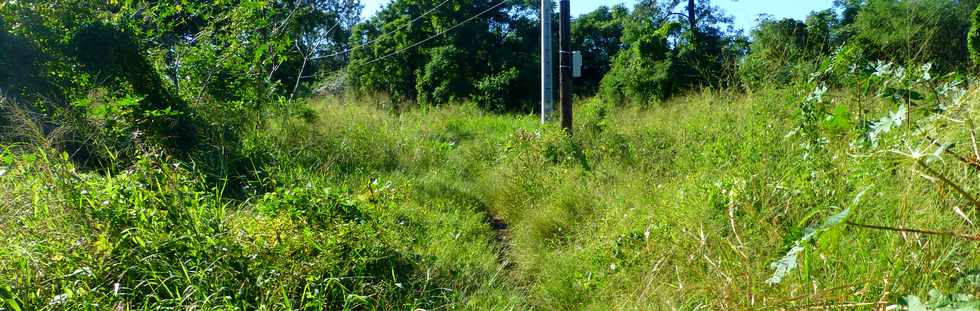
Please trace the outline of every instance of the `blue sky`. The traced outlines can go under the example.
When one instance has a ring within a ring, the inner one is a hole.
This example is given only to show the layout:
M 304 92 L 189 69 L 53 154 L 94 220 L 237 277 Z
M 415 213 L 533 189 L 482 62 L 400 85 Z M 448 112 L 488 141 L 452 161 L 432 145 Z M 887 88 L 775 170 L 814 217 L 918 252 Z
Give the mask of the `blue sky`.
M 832 6 L 833 0 L 713 0 L 713 4 L 719 6 L 735 19 L 735 28 L 749 30 L 755 25 L 755 21 L 759 14 L 769 14 L 778 18 L 786 17 L 800 19 L 804 18 L 809 12 L 826 9 Z M 620 3 L 624 3 L 629 7 L 633 6 L 636 0 L 570 0 L 572 16 L 576 16 L 590 11 L 602 5 L 610 6 Z M 362 16 L 367 17 L 372 15 L 384 4 L 391 0 L 361 0 L 364 7 Z

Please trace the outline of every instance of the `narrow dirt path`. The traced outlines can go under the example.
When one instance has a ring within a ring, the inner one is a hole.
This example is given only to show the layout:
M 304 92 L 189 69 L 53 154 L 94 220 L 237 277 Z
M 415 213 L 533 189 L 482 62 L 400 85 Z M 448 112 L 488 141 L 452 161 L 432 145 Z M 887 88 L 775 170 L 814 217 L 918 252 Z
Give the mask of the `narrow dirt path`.
M 509 269 L 513 267 L 513 262 L 508 258 L 511 250 L 511 232 L 508 224 L 501 218 L 494 214 L 487 212 L 487 222 L 490 227 L 495 233 L 495 241 L 500 245 L 501 250 L 498 256 L 498 261 L 503 265 L 505 269 Z

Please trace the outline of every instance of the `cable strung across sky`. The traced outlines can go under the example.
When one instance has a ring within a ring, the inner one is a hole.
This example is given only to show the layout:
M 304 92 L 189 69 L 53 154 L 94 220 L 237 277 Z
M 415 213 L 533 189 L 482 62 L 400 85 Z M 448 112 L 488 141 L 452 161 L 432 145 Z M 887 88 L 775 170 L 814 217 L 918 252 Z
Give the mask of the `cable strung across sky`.
M 499 2 L 487 9 L 477 14 L 470 17 L 465 20 L 450 27 L 434 35 L 422 40 L 415 43 L 407 47 L 398 50 L 377 58 L 371 60 L 366 62 L 361 63 L 365 65 L 370 64 L 382 60 L 400 53 L 415 47 L 451 31 L 483 15 L 499 7 L 507 2 L 507 0 L 504 0 Z
M 733 25 L 736 30 L 742 30 L 747 33 L 758 25 L 757 20 L 761 14 L 768 14 L 775 18 L 787 18 L 804 19 L 808 13 L 833 7 L 834 0 L 715 0 L 711 3 L 725 11 L 729 15 L 734 18 Z M 601 6 L 611 7 L 620 3 L 631 9 L 639 0 L 588 0 L 586 1 L 578 1 L 571 7 L 571 15 L 573 20 L 580 15 L 588 13 Z M 392 0 L 360 0 L 364 7 L 361 17 L 367 19 L 374 15 L 386 5 L 392 2 Z
M 377 36 L 373 39 L 370 39 L 366 42 L 356 46 L 337 52 L 327 55 L 323 56 L 319 56 L 313 59 L 318 59 L 327 58 L 351 52 L 352 50 L 369 45 L 381 38 L 403 29 L 408 26 L 413 24 L 420 19 L 430 14 L 450 1 L 451 0 L 445 0 L 434 7 L 408 22 L 394 29 Z

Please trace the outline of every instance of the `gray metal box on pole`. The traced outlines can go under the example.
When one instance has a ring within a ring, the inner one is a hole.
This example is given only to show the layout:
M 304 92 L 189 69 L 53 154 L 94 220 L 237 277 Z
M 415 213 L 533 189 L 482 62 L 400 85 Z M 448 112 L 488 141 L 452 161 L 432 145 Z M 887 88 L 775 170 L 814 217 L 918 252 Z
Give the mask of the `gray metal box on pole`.
M 583 60 L 582 55 L 580 51 L 573 51 L 572 54 L 572 77 L 575 78 L 581 77 L 581 73 L 582 63 Z

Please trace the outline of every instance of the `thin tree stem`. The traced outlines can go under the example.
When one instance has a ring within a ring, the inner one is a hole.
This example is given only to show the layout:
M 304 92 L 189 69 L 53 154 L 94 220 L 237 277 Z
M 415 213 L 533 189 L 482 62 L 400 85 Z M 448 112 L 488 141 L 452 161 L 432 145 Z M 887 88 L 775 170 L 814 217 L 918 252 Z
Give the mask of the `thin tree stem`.
M 916 162 L 930 174 L 936 177 L 948 185 L 952 187 L 959 193 L 965 197 L 969 200 L 974 204 L 975 208 L 980 209 L 980 202 L 972 195 L 967 192 L 958 185 L 937 171 L 928 166 L 924 161 L 924 159 L 920 159 Z
M 971 139 L 974 156 L 974 160 L 980 161 L 980 150 L 978 150 L 976 135 L 976 128 L 973 120 L 968 113 L 967 116 L 967 122 L 970 128 Z

